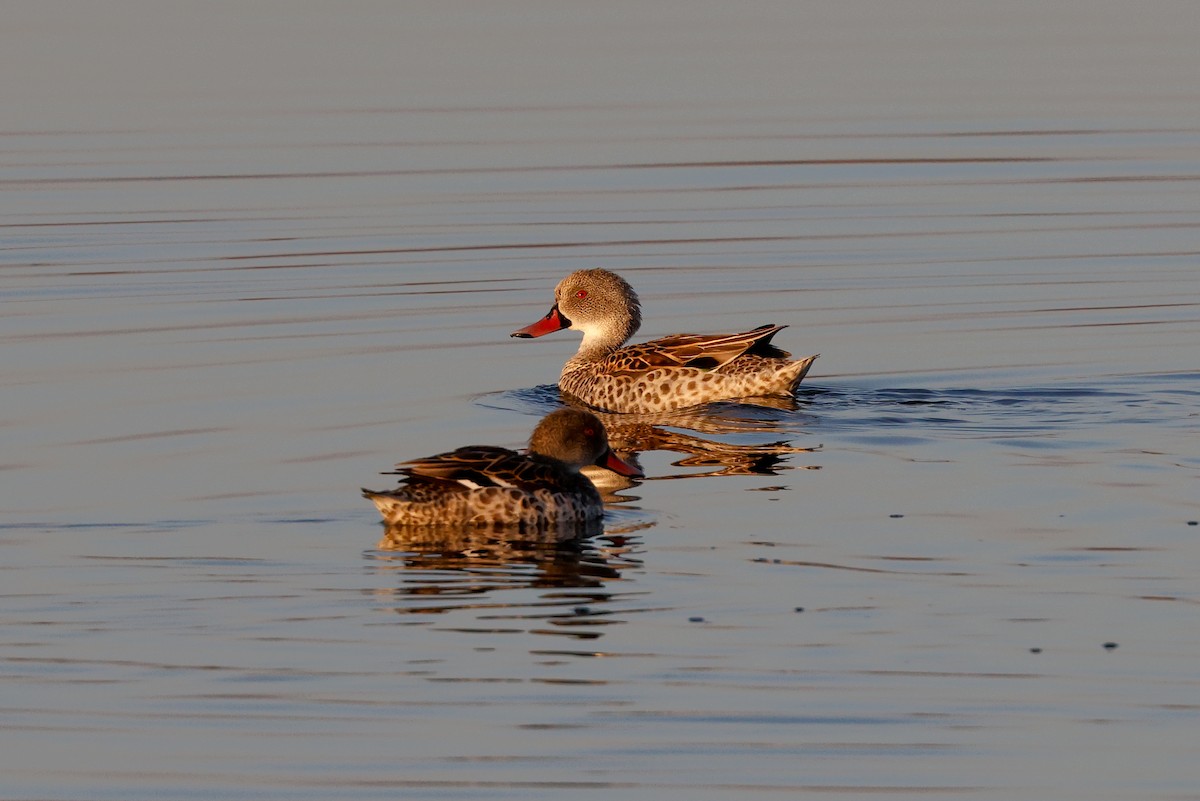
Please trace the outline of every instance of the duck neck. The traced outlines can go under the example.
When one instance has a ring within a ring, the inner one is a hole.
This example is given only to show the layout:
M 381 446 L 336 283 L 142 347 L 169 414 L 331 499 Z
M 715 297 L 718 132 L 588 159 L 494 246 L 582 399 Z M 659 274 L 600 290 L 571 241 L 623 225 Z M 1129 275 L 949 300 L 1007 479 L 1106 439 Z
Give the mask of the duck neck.
M 590 362 L 602 359 L 618 349 L 638 330 L 640 321 L 634 316 L 626 314 L 601 326 L 571 326 L 583 332 L 583 339 L 577 352 L 570 362 Z

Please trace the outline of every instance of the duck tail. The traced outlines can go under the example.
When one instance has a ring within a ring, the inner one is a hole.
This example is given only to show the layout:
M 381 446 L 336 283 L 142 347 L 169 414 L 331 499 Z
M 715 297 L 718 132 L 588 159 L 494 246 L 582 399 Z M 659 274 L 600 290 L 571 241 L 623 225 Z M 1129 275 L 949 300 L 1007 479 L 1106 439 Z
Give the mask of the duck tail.
M 819 355 L 819 353 L 790 363 L 780 371 L 780 375 L 788 382 L 788 387 L 789 391 L 794 391 L 804 378 Z

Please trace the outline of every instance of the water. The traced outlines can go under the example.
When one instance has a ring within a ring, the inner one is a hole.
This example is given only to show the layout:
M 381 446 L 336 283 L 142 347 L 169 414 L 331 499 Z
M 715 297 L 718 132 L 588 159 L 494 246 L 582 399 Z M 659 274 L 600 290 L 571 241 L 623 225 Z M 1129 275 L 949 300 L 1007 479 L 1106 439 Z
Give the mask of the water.
M 1191 4 L 1004 4 L 991 8 L 925 1 L 909 5 L 474 5 L 106 4 L 105 8 L 10 4 L 0 39 L 6 99 L 0 110 L 0 386 L 0 595 L 0 796 L 39 799 L 733 797 L 1199 799 L 1195 754 L 1200 366 L 1197 13 Z M 559 277 L 592 265 L 620 271 L 644 298 L 644 336 L 789 323 L 775 342 L 797 354 L 822 353 L 792 406 L 717 405 L 697 414 L 617 421 L 649 478 L 613 488 L 604 532 L 564 547 L 483 537 L 389 543 L 358 487 L 382 485 L 393 462 L 474 442 L 515 446 L 559 399 L 551 384 L 577 343 L 572 333 L 519 342 L 506 335 L 544 313 Z

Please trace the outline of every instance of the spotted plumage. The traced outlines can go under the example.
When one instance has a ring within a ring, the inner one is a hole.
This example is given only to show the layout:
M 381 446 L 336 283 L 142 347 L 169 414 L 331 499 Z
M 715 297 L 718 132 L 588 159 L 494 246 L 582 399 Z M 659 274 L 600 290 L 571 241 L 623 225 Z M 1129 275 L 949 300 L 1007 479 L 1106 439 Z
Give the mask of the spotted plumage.
M 817 355 L 792 362 L 790 354 L 771 344 L 772 337 L 786 326 L 767 325 L 742 333 L 710 335 L 678 334 L 635 345 L 623 345 L 641 325 L 640 301 L 631 286 L 619 276 L 602 268 L 574 272 L 556 285 L 554 306 L 544 318 L 511 334 L 515 337 L 535 337 L 566 328 L 583 332 L 583 340 L 577 353 L 565 363 L 558 383 L 561 390 L 600 410 L 624 413 L 650 413 L 668 411 L 713 401 L 766 396 L 790 395 L 808 372 Z
M 526 530 L 568 526 L 598 521 L 603 513 L 602 501 L 592 482 L 579 472 L 585 465 L 598 465 L 629 476 L 641 476 L 640 471 L 616 457 L 610 450 L 603 424 L 591 413 L 575 409 L 561 409 L 545 417 L 534 430 L 526 454 L 496 446 L 467 446 L 449 452 L 399 463 L 395 473 L 404 477 L 396 490 L 378 492 L 364 489 L 362 494 L 376 504 L 386 524 L 395 526 L 462 525 L 516 526 Z

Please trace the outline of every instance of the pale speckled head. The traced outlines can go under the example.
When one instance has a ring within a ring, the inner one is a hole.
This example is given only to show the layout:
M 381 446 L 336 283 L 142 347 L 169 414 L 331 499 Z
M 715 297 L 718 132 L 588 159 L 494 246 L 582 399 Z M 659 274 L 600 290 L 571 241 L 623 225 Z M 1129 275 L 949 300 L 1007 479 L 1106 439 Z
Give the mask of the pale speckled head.
M 641 327 L 641 315 L 640 302 L 636 293 L 626 281 L 611 271 L 599 268 L 576 271 L 560 281 L 555 290 L 556 306 L 570 329 L 582 332 L 585 337 L 580 349 L 587 350 L 599 346 L 612 348 L 619 347 Z
M 554 458 L 575 470 L 588 465 L 598 465 L 628 476 L 641 476 L 641 471 L 616 457 L 609 448 L 606 432 L 602 423 L 594 414 L 578 409 L 560 409 L 548 415 L 540 422 L 531 435 L 529 449 L 531 453 Z

